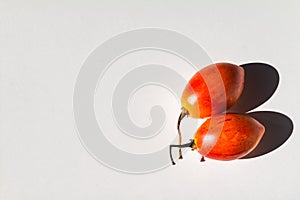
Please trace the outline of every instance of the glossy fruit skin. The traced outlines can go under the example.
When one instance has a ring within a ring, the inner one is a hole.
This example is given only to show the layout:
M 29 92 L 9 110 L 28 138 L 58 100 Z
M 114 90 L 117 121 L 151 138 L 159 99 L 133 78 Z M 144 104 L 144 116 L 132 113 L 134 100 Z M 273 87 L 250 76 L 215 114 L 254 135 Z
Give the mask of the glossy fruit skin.
M 233 105 L 241 95 L 244 85 L 244 69 L 241 67 L 233 64 L 227 63 L 215 63 L 217 64 L 212 64 L 202 69 L 195 74 L 190 80 L 184 90 L 182 96 L 181 101 L 182 107 L 186 109 L 191 117 L 196 118 L 202 118 L 209 117 L 213 115 L 222 113 Z
M 265 129 L 263 125 L 253 118 L 249 116 L 240 114 L 228 114 L 224 115 L 218 115 L 208 119 L 202 124 L 197 131 L 195 135 L 194 142 L 194 149 L 197 149 L 198 152 L 205 157 L 213 159 L 226 161 L 240 158 L 246 155 L 252 151 L 257 145 L 261 139 L 264 133 Z

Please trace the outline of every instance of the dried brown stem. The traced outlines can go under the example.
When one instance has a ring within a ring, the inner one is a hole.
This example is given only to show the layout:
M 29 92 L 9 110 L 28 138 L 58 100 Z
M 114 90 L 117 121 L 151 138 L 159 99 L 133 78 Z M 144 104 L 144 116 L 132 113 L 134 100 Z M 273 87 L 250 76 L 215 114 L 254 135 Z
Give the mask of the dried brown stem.
M 183 144 L 182 143 L 182 135 L 180 129 L 180 124 L 182 120 L 184 117 L 189 115 L 188 111 L 183 106 L 181 110 L 182 110 L 182 111 L 179 116 L 177 126 L 178 133 L 179 139 L 179 145 Z M 182 159 L 183 158 L 182 155 L 181 147 L 179 147 L 179 159 Z

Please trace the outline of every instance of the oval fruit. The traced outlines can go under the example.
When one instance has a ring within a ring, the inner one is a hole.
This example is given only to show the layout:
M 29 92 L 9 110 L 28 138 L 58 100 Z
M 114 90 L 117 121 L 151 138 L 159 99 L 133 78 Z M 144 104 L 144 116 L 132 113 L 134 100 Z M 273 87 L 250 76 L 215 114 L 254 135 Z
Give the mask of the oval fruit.
M 188 83 L 183 92 L 181 100 L 182 107 L 186 110 L 189 116 L 196 118 L 202 118 L 209 117 L 213 115 L 222 113 L 233 105 L 241 95 L 244 85 L 244 69 L 240 66 L 228 63 L 215 63 L 217 64 L 212 64 L 202 69 L 195 74 Z
M 238 114 L 228 114 L 224 115 L 218 115 L 213 117 L 206 120 L 197 131 L 195 135 L 194 142 L 194 149 L 197 149 L 198 152 L 205 157 L 218 160 L 232 160 L 240 158 L 246 155 L 252 151 L 257 145 L 261 139 L 264 133 L 265 129 L 263 125 L 253 118 L 246 115 Z

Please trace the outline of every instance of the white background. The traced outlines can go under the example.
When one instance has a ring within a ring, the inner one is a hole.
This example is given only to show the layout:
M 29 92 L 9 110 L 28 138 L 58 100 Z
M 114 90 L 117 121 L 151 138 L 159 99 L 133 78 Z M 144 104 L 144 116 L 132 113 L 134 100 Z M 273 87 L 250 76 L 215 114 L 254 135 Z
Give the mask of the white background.
M 296 130 L 300 119 L 299 71 L 300 55 L 300 4 L 296 1 L 253 1 L 246 3 L 239 1 L 158 1 L 33 1 L 8 1 L 0 0 L 0 199 L 6 200 L 65 199 L 82 200 L 113 199 L 249 199 L 296 200 L 300 198 L 300 137 Z M 143 175 L 132 175 L 120 173 L 105 167 L 91 157 L 82 146 L 76 134 L 73 117 L 72 104 L 73 87 L 82 64 L 92 50 L 109 38 L 121 32 L 144 27 L 159 27 L 177 31 L 189 37 L 201 45 L 215 62 L 224 61 L 239 63 L 258 61 L 269 63 L 276 67 L 280 74 L 280 84 L 273 97 L 257 110 L 275 110 L 288 115 L 294 122 L 294 132 L 290 139 L 276 151 L 261 157 L 249 160 L 226 162 L 210 161 L 199 163 L 198 156 L 193 153 L 188 153 L 183 160 L 177 165 L 155 173 Z

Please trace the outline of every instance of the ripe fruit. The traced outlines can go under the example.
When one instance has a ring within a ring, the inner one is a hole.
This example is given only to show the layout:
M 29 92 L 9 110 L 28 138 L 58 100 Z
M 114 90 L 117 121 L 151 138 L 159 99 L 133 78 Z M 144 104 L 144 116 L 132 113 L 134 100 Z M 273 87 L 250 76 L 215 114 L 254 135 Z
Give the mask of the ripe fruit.
M 206 120 L 200 127 L 197 131 L 194 138 L 194 142 L 193 149 L 195 149 L 202 155 L 208 158 L 219 160 L 231 160 L 240 158 L 244 156 L 253 150 L 257 145 L 261 139 L 264 133 L 265 129 L 263 125 L 253 118 L 249 116 L 240 114 L 227 114 L 225 115 L 221 115 L 215 116 Z
M 182 110 L 178 120 L 177 126 L 179 137 L 179 145 L 181 145 L 182 139 L 180 129 L 180 123 L 182 119 L 186 116 L 190 116 L 194 118 L 202 118 L 209 117 L 214 115 L 219 114 L 225 111 L 233 105 L 241 95 L 244 85 L 244 69 L 236 65 L 228 63 L 215 63 L 217 64 L 212 64 L 202 69 L 195 74 L 190 80 L 184 90 L 181 98 Z M 179 147 L 179 158 L 182 158 L 181 148 Z
M 202 118 L 209 117 L 213 115 L 218 114 L 223 112 L 234 104 L 240 96 L 242 92 L 244 84 L 244 69 L 236 65 L 228 63 L 215 63 L 217 64 L 212 64 L 204 68 L 199 71 L 191 78 L 183 92 L 181 100 L 182 107 L 188 112 L 188 115 L 194 118 Z
M 240 158 L 246 155 L 252 151 L 257 145 L 261 139 L 264 133 L 265 129 L 263 125 L 253 118 L 249 116 L 241 114 L 223 114 L 214 116 L 206 120 L 199 128 L 196 132 L 194 139 L 189 143 L 182 145 L 170 145 L 170 154 L 172 163 L 175 164 L 172 158 L 171 151 L 171 147 L 190 147 L 194 150 L 195 149 L 203 156 L 201 161 L 204 161 L 204 157 L 219 160 L 232 160 Z

